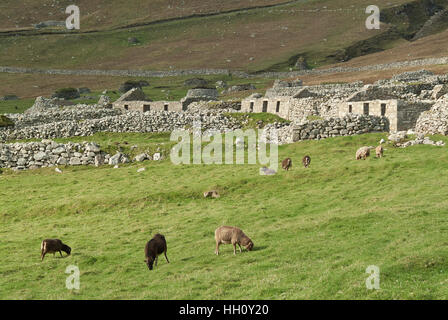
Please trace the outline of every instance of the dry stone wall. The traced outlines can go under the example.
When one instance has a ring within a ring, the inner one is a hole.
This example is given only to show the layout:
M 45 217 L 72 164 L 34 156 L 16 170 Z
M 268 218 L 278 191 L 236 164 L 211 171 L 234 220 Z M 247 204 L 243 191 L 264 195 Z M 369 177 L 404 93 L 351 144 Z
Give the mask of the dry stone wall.
M 271 139 L 274 137 L 272 130 L 277 129 L 279 144 L 290 143 L 303 140 L 318 140 L 331 137 L 355 135 L 372 132 L 380 132 L 387 131 L 388 123 L 387 119 L 382 117 L 359 115 L 354 114 L 341 118 L 332 118 L 325 120 L 305 121 L 299 124 L 295 123 L 288 125 L 273 124 L 266 126 L 266 132 L 263 136 L 263 140 L 270 143 L 276 142 Z
M 222 111 L 205 110 L 207 111 L 189 112 L 151 111 L 145 113 L 129 111 L 122 114 L 102 117 L 97 119 L 69 120 L 25 126 L 21 126 L 17 128 L 6 128 L 0 129 L 0 141 L 32 139 L 51 139 L 78 136 L 89 136 L 97 132 L 170 132 L 174 130 L 192 126 L 195 120 L 200 121 L 204 130 L 208 129 L 213 130 L 219 130 L 223 132 L 240 128 L 240 124 L 234 119 L 224 116 Z M 23 119 L 21 123 L 25 123 L 30 120 Z M 235 110 L 222 110 L 231 112 Z M 81 113 L 78 117 L 83 117 Z

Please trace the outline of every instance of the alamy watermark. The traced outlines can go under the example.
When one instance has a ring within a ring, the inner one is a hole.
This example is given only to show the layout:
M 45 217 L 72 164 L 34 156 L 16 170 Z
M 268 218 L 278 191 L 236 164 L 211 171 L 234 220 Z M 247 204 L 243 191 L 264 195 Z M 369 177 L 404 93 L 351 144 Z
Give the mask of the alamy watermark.
M 380 287 L 380 271 L 379 267 L 374 265 L 371 265 L 366 268 L 366 273 L 370 275 L 369 276 L 366 280 L 366 288 L 370 290 L 374 289 L 379 291 Z
M 67 14 L 71 15 L 66 19 L 66 28 L 70 30 L 74 29 L 79 30 L 80 28 L 80 10 L 78 6 L 74 5 L 69 5 L 66 9 L 66 14 Z
M 261 138 L 267 134 L 265 130 L 257 132 L 253 129 L 229 131 L 223 134 L 218 130 L 208 130 L 202 133 L 202 126 L 200 121 L 194 121 L 192 131 L 192 139 L 190 131 L 185 129 L 175 130 L 171 133 L 170 140 L 179 142 L 171 149 L 170 156 L 171 162 L 176 165 L 181 164 L 245 164 L 246 152 L 245 152 L 247 144 L 247 164 L 257 164 L 257 158 L 259 164 L 266 166 L 273 170 L 277 170 L 278 166 L 278 134 L 276 129 L 270 129 L 269 134 L 270 144 L 263 142 Z
M 66 287 L 69 291 L 74 289 L 79 290 L 80 288 L 80 271 L 78 267 L 74 265 L 70 265 L 66 268 L 65 272 L 66 274 L 70 274 L 66 279 Z
M 374 29 L 380 29 L 380 10 L 378 6 L 374 5 L 369 5 L 366 9 L 366 14 L 371 14 L 366 20 L 365 24 L 367 29 L 371 30 Z

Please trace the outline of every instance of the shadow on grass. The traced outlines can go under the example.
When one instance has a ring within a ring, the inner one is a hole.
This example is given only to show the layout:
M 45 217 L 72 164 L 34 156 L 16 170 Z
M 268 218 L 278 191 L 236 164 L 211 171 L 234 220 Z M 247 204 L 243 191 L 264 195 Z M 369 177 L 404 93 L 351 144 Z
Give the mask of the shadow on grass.
M 267 246 L 254 246 L 252 250 L 250 251 L 261 251 L 269 247 Z

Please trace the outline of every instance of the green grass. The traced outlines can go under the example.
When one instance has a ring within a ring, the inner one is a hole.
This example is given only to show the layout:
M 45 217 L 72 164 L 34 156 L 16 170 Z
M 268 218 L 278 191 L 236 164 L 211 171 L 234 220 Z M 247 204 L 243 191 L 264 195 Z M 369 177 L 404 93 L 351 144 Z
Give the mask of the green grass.
M 5 113 L 22 113 L 33 105 L 35 99 L 22 99 L 20 100 L 0 101 L 0 114 Z
M 0 127 L 7 127 L 14 126 L 14 122 L 12 120 L 5 116 L 1 115 L 0 116 Z
M 314 115 L 309 115 L 308 117 L 307 115 L 307 120 L 312 121 L 320 120 L 324 120 L 323 117 Z
M 290 121 L 280 117 L 274 114 L 268 113 L 243 113 L 237 112 L 239 113 L 225 113 L 226 116 L 233 118 L 237 120 L 243 124 L 243 128 L 247 129 L 250 128 L 263 128 L 267 124 L 276 122 L 283 123 L 290 123 Z
M 62 168 L 64 174 L 56 174 L 52 168 L 16 173 L 6 170 L 0 177 L 0 237 L 0 299 L 348 299 L 448 299 L 447 277 L 448 185 L 448 156 L 445 148 L 422 145 L 401 149 L 387 146 L 384 159 L 369 158 L 365 161 L 354 161 L 354 153 L 359 146 L 375 144 L 387 134 L 371 134 L 354 137 L 344 137 L 297 143 L 279 147 L 280 159 L 288 156 L 293 159 L 293 168 L 290 172 L 281 171 L 275 176 L 258 176 L 259 165 L 173 165 L 169 160 L 128 165 L 115 169 L 105 166 L 100 168 L 86 167 Z M 221 256 L 214 256 L 214 229 L 223 224 L 240 226 L 255 242 L 254 250 L 233 256 L 231 246 L 222 246 Z M 163 233 L 167 238 L 169 265 L 161 258 L 156 269 L 150 273 L 143 261 L 145 243 L 157 232 Z M 59 237 L 73 248 L 72 255 L 66 258 L 48 256 L 40 263 L 40 242 L 47 237 Z M 169 142 L 166 136 L 130 135 L 124 136 L 103 134 L 93 137 L 103 144 L 125 141 L 142 145 Z M 73 292 L 65 289 L 65 268 L 70 265 L 78 265 L 81 273 L 81 290 Z M 370 265 L 380 266 L 381 290 L 366 290 L 366 268 Z M 203 199 L 202 192 L 210 188 L 217 188 L 222 192 L 219 199 Z M 298 164 L 305 153 L 312 157 L 311 168 L 305 169 Z M 139 167 L 146 167 L 146 172 L 136 173 Z

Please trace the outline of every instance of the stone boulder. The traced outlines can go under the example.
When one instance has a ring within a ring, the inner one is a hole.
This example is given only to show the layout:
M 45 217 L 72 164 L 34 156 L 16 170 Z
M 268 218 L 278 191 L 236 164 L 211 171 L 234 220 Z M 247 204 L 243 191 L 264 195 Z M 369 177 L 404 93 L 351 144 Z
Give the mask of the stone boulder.
M 401 132 L 394 133 L 390 135 L 389 134 L 388 140 L 396 143 L 400 143 L 401 142 L 407 138 L 407 135 L 405 131 L 399 131 Z

